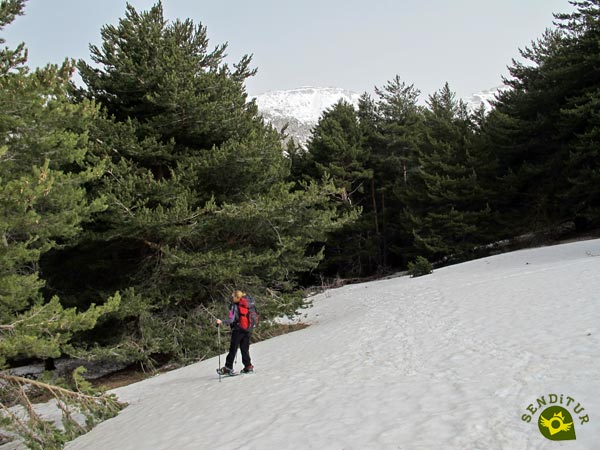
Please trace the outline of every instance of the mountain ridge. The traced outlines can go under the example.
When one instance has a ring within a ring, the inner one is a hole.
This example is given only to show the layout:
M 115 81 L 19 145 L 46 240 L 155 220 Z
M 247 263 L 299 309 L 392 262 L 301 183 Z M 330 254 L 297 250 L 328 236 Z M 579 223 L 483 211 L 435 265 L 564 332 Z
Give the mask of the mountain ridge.
M 306 147 L 313 128 L 318 122 L 323 112 L 333 106 L 342 99 L 358 108 L 358 104 L 361 94 L 346 89 L 334 87 L 324 87 L 304 86 L 298 88 L 268 91 L 251 97 L 256 102 L 259 112 L 266 121 L 280 131 L 287 125 L 286 135 L 294 140 L 302 146 Z M 499 91 L 505 87 L 499 86 L 475 93 L 463 100 L 471 110 L 476 109 L 483 103 L 487 110 L 491 108 L 491 102 Z

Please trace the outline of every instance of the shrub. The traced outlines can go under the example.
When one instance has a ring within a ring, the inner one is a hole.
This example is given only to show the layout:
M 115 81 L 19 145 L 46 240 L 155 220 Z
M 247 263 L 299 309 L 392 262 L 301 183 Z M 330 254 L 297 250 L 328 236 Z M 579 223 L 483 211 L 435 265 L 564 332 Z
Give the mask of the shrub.
M 408 262 L 408 272 L 411 277 L 417 277 L 433 273 L 433 268 L 431 263 L 425 258 L 419 255 L 413 262 Z

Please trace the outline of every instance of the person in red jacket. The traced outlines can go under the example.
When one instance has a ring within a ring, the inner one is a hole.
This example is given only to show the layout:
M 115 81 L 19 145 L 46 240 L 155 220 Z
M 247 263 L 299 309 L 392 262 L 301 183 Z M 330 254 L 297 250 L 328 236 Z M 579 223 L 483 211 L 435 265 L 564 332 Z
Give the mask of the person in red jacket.
M 222 375 L 234 375 L 233 365 L 237 352 L 238 348 L 241 350 L 242 360 L 244 367 L 241 372 L 244 373 L 252 373 L 254 368 L 252 364 L 249 351 L 251 331 L 242 329 L 239 325 L 240 316 L 239 303 L 241 299 L 245 297 L 246 294 L 239 290 L 235 290 L 232 295 L 232 302 L 230 308 L 228 317 L 222 320 L 218 318 L 216 322 L 219 327 L 225 324 L 231 326 L 231 338 L 229 352 L 226 358 L 225 366 L 217 371 Z

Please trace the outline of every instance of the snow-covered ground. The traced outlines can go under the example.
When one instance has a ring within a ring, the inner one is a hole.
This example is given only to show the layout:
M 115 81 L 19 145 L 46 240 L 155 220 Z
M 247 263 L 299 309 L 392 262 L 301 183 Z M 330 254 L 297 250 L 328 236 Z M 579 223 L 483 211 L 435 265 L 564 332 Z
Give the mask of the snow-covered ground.
M 313 326 L 251 346 L 256 373 L 217 381 L 217 357 L 114 391 L 131 405 L 118 415 L 66 446 L 70 450 L 249 449 L 600 449 L 600 239 L 499 255 L 437 270 L 431 275 L 415 279 L 404 277 L 342 287 L 317 296 L 307 315 Z M 563 397 L 563 405 L 573 416 L 577 440 L 554 442 L 542 436 L 536 423 L 541 412 L 535 399 L 550 400 Z M 529 424 L 521 419 L 527 414 L 534 416 Z M 579 417 L 587 415 L 590 422 L 581 424 Z

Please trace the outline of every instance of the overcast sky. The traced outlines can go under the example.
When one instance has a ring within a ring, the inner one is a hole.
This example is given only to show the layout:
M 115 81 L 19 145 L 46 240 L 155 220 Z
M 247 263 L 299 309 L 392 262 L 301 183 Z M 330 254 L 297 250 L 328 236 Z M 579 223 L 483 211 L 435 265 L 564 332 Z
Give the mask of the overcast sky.
M 382 86 L 396 75 L 428 95 L 441 88 L 445 82 L 461 97 L 500 85 L 511 59 L 519 56 L 518 49 L 527 46 L 553 24 L 552 12 L 567 12 L 573 9 L 567 0 L 302 0 L 290 2 L 279 0 L 163 0 L 166 19 L 189 18 L 206 26 L 212 46 L 229 42 L 227 62 L 236 62 L 245 54 L 253 54 L 253 62 L 258 74 L 247 82 L 247 91 L 252 95 L 271 90 L 288 89 L 304 86 L 337 87 L 361 93 Z M 24 40 L 29 50 L 29 65 L 34 66 L 61 61 L 66 57 L 89 59 L 89 43 L 100 44 L 100 28 L 105 24 L 116 24 L 124 14 L 126 1 L 121 0 L 28 0 L 24 15 L 0 32 L 11 47 Z M 139 10 L 149 9 L 155 0 L 129 0 Z

